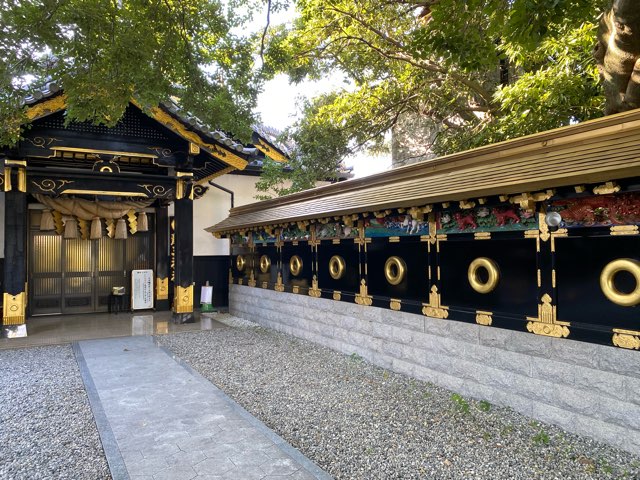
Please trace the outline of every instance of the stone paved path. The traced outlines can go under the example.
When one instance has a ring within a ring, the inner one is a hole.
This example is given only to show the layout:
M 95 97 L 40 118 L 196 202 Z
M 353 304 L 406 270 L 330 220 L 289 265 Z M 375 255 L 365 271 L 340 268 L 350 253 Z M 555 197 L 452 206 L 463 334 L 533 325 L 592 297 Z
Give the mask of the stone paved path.
M 141 480 L 204 480 L 223 479 L 246 480 L 261 479 L 282 480 L 331 479 L 328 475 L 196 372 L 153 342 L 152 337 L 131 337 L 114 339 L 83 341 L 73 345 L 114 480 L 124 479 Z

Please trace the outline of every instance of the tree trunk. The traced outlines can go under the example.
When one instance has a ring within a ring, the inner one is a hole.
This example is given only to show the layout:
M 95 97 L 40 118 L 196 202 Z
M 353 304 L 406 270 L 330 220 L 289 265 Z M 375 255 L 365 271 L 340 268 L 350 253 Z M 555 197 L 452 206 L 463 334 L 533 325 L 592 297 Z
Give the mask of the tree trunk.
M 613 0 L 612 8 L 602 16 L 598 34 L 598 42 L 595 48 L 594 54 L 603 84 L 606 102 L 605 107 L 605 114 L 611 114 L 640 107 L 640 10 L 637 0 Z

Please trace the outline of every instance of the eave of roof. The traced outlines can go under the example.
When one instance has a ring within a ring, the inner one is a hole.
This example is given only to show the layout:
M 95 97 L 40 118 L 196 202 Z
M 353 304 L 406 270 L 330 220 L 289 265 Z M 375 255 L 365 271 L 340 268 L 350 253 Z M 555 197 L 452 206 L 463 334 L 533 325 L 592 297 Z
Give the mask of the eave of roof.
M 212 232 L 222 233 L 262 226 L 393 208 L 400 208 L 495 195 L 510 195 L 584 183 L 593 183 L 640 176 L 640 109 L 564 127 L 474 149 L 403 167 L 371 176 L 313 189 L 287 196 L 234 208 L 227 219 L 205 230 Z
M 258 150 L 259 150 L 266 156 L 278 162 L 285 163 L 289 161 L 289 156 L 283 147 L 276 145 L 274 141 L 272 141 L 266 133 L 261 131 L 260 127 L 254 127 L 254 131 L 252 135 L 252 141 Z
M 196 117 L 184 111 L 172 100 L 158 107 L 154 107 L 149 110 L 151 117 L 184 139 L 193 143 L 207 152 L 212 156 L 222 161 L 231 167 L 242 170 L 247 166 L 249 158 L 255 155 L 255 149 L 246 147 L 219 130 L 212 130 Z M 67 105 L 67 98 L 60 87 L 54 82 L 49 82 L 40 90 L 25 98 L 24 102 L 27 107 L 26 114 L 27 118 L 32 121 L 58 112 L 65 109 Z M 133 97 L 130 102 L 143 111 L 145 111 Z M 225 172 L 230 170 L 225 168 Z

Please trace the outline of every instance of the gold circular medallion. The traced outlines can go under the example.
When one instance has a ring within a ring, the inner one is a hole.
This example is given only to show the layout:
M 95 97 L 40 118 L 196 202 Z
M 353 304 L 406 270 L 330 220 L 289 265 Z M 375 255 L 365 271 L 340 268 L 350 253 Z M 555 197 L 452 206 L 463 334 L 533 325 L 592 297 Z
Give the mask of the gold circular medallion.
M 236 267 L 238 271 L 243 271 L 246 265 L 246 260 L 244 256 L 242 255 L 238 255 L 236 259 Z
M 346 263 L 343 257 L 336 255 L 331 257 L 329 264 L 329 272 L 331 277 L 335 280 L 339 280 L 344 276 L 346 267 Z
M 262 255 L 260 259 L 260 269 L 262 273 L 268 273 L 270 269 L 271 265 L 271 261 L 269 257 L 266 255 Z
M 303 264 L 303 262 L 300 256 L 296 255 L 295 255 L 291 257 L 289 264 L 290 271 L 292 275 L 297 276 L 302 272 Z
M 384 267 L 385 277 L 389 284 L 394 285 L 399 285 L 405 278 L 407 269 L 406 264 L 402 258 L 396 256 L 388 257 Z
M 468 280 L 471 287 L 478 293 L 485 294 L 492 292 L 498 285 L 500 278 L 500 271 L 496 262 L 486 257 L 478 257 L 470 263 L 468 270 Z M 488 279 L 484 281 L 479 277 L 479 269 L 485 269 L 488 275 Z
M 622 258 L 613 261 L 607 264 L 602 271 L 600 277 L 600 285 L 603 293 L 610 301 L 618 305 L 628 307 L 640 304 L 640 262 L 634 259 Z M 614 282 L 616 275 L 621 272 L 628 272 L 635 278 L 635 286 L 634 290 L 628 293 L 624 293 L 617 289 Z

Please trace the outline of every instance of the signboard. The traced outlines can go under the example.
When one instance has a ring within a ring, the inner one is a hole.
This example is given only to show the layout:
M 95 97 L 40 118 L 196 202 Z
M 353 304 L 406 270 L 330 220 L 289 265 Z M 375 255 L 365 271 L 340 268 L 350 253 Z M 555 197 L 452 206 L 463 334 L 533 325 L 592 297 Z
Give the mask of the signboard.
M 201 289 L 201 296 L 200 303 L 203 304 L 211 304 L 212 302 L 213 286 L 202 286 Z
M 131 310 L 153 309 L 154 292 L 153 287 L 153 270 L 132 270 L 132 277 L 131 302 Z

